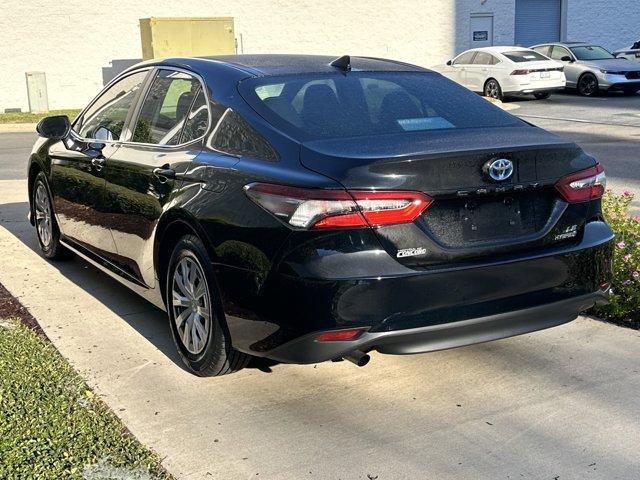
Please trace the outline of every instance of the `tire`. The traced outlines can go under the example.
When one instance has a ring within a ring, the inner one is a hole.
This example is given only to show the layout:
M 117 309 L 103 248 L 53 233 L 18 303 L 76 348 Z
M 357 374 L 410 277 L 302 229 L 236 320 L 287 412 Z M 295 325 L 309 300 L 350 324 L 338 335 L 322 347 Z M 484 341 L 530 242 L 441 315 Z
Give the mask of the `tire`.
M 597 78 L 591 73 L 584 73 L 579 79 L 577 85 L 577 89 L 579 94 L 586 97 L 591 97 L 596 96 L 599 92 L 599 86 Z
M 534 96 L 537 100 L 542 100 L 550 98 L 551 94 L 551 92 L 536 92 L 535 91 Z
M 223 375 L 240 370 L 247 365 L 251 357 L 232 348 L 230 337 L 226 325 L 211 260 L 201 240 L 196 235 L 186 235 L 179 240 L 172 253 L 167 271 L 166 284 L 166 300 L 168 317 L 174 342 L 183 362 L 190 372 L 201 377 Z
M 484 96 L 496 99 L 502 101 L 504 98 L 499 82 L 492 78 L 485 82 L 483 93 L 484 91 Z
M 53 205 L 46 177 L 43 172 L 39 172 L 34 182 L 32 192 L 32 199 L 34 222 L 36 229 L 36 234 L 41 251 L 44 257 L 51 260 L 60 260 L 70 257 L 70 252 L 60 242 L 60 231 L 54 213 Z

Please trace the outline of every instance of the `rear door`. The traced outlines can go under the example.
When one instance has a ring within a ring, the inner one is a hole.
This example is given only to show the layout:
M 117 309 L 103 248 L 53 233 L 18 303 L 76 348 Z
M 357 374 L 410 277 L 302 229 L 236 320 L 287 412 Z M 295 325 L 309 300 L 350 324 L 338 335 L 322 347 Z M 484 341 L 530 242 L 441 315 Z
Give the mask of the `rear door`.
M 484 90 L 484 84 L 488 78 L 492 76 L 491 70 L 494 57 L 490 53 L 483 51 L 479 51 L 475 56 L 472 65 L 467 66 L 466 77 L 466 86 L 470 89 L 479 92 Z
M 72 133 L 66 141 L 54 144 L 49 151 L 52 159 L 51 182 L 55 210 L 62 235 L 103 256 L 111 256 L 117 251 L 109 229 L 109 220 L 104 214 L 105 166 L 111 156 L 119 149 L 124 127 L 142 89 L 148 70 L 144 70 L 130 74 L 117 81 L 96 98 L 74 124 Z
M 131 135 L 111 157 L 106 167 L 106 209 L 110 218 L 111 231 L 118 251 L 120 267 L 138 282 L 151 287 L 155 284 L 153 264 L 153 234 L 163 212 L 181 186 L 180 175 L 185 172 L 192 161 L 202 150 L 202 138 L 209 126 L 209 108 L 204 84 L 195 74 L 178 69 L 161 68 L 154 71 L 146 91 L 137 108 L 131 123 Z

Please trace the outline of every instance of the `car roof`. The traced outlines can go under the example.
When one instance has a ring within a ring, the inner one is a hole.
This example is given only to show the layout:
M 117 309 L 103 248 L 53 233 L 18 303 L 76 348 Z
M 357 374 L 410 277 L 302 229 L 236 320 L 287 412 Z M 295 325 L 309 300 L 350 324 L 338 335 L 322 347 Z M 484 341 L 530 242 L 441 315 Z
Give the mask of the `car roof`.
M 566 42 L 551 42 L 543 43 L 535 45 L 533 46 L 537 46 L 556 45 L 569 47 L 582 46 L 596 46 L 598 45 L 593 43 L 583 42 L 568 41 Z
M 527 47 L 515 46 L 490 46 L 488 47 L 482 47 L 471 49 L 478 51 L 484 51 L 496 53 L 501 53 L 513 51 L 525 50 L 531 50 Z
M 313 73 L 328 73 L 340 71 L 329 64 L 339 57 L 323 55 L 264 54 L 245 54 L 243 55 L 227 55 L 204 57 L 169 58 L 144 62 L 133 67 L 138 69 L 142 66 L 170 66 L 186 68 L 197 72 L 202 69 L 209 70 L 213 67 L 243 73 L 247 76 L 262 76 Z M 370 57 L 350 56 L 351 69 L 355 71 L 387 71 L 428 72 L 428 69 L 407 63 L 393 60 Z

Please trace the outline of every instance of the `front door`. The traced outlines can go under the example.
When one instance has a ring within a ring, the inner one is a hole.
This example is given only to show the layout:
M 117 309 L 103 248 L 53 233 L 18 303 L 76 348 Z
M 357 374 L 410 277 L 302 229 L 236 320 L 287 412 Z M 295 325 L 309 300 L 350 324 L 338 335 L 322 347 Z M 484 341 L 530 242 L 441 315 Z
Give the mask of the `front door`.
M 476 48 L 485 47 L 493 45 L 493 15 L 487 14 L 472 14 L 470 22 L 470 48 Z
M 104 205 L 105 171 L 106 164 L 118 149 L 123 128 L 140 91 L 143 82 L 148 72 L 142 71 L 128 76 L 115 83 L 101 94 L 74 124 L 73 131 L 67 139 L 52 145 L 49 151 L 52 160 L 51 171 L 51 187 L 56 215 L 61 232 L 66 237 L 100 254 L 114 254 L 116 250 L 106 217 L 103 214 Z
M 206 97 L 202 84 L 197 78 L 184 72 L 164 68 L 155 71 L 153 79 L 132 123 L 132 135 L 108 161 L 106 169 L 106 213 L 110 219 L 110 227 L 119 255 L 119 266 L 138 281 L 150 287 L 155 287 L 155 275 L 153 261 L 154 234 L 160 218 L 182 183 L 180 178 L 192 161 L 202 150 L 202 136 L 207 129 L 209 118 Z

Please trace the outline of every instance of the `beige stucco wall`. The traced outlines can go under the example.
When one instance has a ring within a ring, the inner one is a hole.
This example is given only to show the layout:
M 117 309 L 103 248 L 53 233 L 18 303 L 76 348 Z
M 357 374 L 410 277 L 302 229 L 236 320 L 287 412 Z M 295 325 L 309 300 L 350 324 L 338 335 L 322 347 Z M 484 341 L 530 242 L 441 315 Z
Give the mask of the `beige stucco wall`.
M 0 112 L 9 107 L 28 109 L 25 71 L 46 71 L 50 109 L 84 106 L 104 84 L 103 68 L 109 69 L 112 61 L 142 58 L 138 19 L 153 16 L 234 16 L 235 32 L 244 53 L 302 53 L 367 55 L 393 58 L 427 66 L 442 63 L 469 46 L 470 16 L 475 13 L 492 13 L 494 17 L 494 45 L 513 44 L 515 0 L 325 0 L 321 1 L 297 0 L 126 0 L 63 0 L 56 2 L 41 0 L 0 0 Z M 619 0 L 614 7 L 600 0 L 563 0 L 565 4 L 567 37 L 599 42 L 616 49 L 637 40 L 640 17 L 639 0 Z
M 241 35 L 244 53 L 310 53 L 368 55 L 390 57 L 426 65 L 441 61 L 454 53 L 455 38 L 456 0 L 400 1 L 326 0 L 320 1 L 266 0 L 205 1 L 199 0 L 161 0 L 147 1 L 73 0 L 62 2 L 0 0 L 0 111 L 8 107 L 28 108 L 24 72 L 29 70 L 46 71 L 50 108 L 81 107 L 101 88 L 103 82 L 102 69 L 115 59 L 141 58 L 138 18 L 154 16 L 234 16 L 236 37 Z

